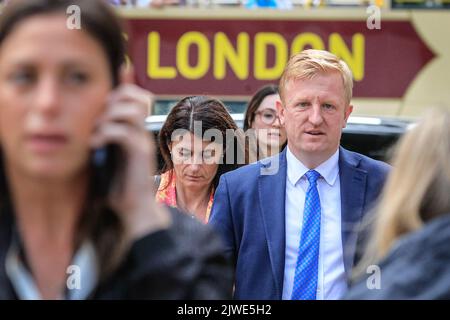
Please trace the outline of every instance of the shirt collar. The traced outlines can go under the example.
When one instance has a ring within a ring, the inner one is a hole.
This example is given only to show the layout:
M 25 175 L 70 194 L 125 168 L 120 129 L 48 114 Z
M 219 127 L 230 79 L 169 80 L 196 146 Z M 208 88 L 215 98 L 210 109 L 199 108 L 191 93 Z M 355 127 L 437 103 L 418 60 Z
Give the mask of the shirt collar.
M 332 186 L 335 184 L 337 177 L 339 173 L 339 167 L 338 163 L 339 159 L 339 147 L 334 154 L 324 162 L 314 169 L 316 171 L 322 176 L 328 185 Z M 300 179 L 304 176 L 306 172 L 310 170 L 299 160 L 295 156 L 290 150 L 289 146 L 288 144 L 286 153 L 287 165 L 287 174 L 288 178 L 292 185 L 296 185 Z
M 69 300 L 78 300 L 87 299 L 97 285 L 99 280 L 99 264 L 93 244 L 89 241 L 85 241 L 75 254 L 72 263 L 67 270 L 68 277 L 66 283 L 66 288 L 65 292 L 61 292 L 61 298 L 65 298 Z M 7 253 L 5 264 L 6 273 L 19 299 L 28 300 L 40 300 L 42 297 L 30 272 L 20 257 L 20 247 L 18 237 L 14 236 Z

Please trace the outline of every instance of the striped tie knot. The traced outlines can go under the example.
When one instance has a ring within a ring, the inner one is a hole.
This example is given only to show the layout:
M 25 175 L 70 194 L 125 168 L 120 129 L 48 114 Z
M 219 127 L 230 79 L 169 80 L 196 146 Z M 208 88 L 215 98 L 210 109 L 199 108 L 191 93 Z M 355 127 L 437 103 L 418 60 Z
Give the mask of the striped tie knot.
M 320 175 L 317 171 L 313 170 L 310 170 L 305 173 L 305 174 L 308 180 L 310 185 L 314 185 L 316 184 L 318 179 L 320 176 Z

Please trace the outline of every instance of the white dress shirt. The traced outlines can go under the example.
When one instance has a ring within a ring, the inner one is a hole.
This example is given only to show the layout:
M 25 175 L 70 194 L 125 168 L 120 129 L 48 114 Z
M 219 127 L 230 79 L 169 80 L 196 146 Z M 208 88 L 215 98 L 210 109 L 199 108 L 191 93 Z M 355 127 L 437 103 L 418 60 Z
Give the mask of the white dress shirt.
M 73 276 L 79 276 L 79 284 L 76 280 L 74 288 L 69 288 L 68 279 L 66 282 L 66 295 L 62 291 L 60 299 L 75 300 L 83 300 L 88 298 L 98 284 L 99 274 L 98 265 L 99 265 L 93 244 L 87 240 L 78 250 L 74 256 L 71 268 L 77 268 L 78 272 Z M 14 239 L 8 251 L 5 264 L 6 272 L 19 299 L 24 300 L 41 300 L 42 296 L 31 274 L 20 258 L 19 249 Z M 74 271 L 68 268 L 67 271 L 68 277 Z
M 321 207 L 321 219 L 317 297 L 318 300 L 341 298 L 347 289 L 347 285 L 343 259 L 343 251 L 341 231 L 341 205 L 340 188 L 339 167 L 338 163 L 339 157 L 339 149 L 330 158 L 321 164 L 315 169 L 320 175 L 317 183 Z M 285 213 L 286 237 L 284 279 L 282 300 L 291 300 L 296 265 L 300 243 L 305 198 L 309 183 L 305 175 L 309 169 L 300 162 L 287 147 L 287 172 Z

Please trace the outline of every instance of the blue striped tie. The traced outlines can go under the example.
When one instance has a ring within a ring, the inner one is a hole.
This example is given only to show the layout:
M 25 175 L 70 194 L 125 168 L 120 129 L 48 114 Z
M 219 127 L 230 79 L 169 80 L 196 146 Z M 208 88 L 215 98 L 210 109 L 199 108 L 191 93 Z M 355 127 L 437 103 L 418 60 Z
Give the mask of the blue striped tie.
M 309 182 L 309 186 L 306 193 L 304 209 L 303 224 L 301 234 L 301 238 L 295 272 L 293 290 L 291 300 L 315 300 L 316 296 L 318 279 L 318 267 L 320 239 L 321 208 L 319 195 L 317 187 L 317 179 L 321 176 L 318 172 L 311 170 L 305 174 Z

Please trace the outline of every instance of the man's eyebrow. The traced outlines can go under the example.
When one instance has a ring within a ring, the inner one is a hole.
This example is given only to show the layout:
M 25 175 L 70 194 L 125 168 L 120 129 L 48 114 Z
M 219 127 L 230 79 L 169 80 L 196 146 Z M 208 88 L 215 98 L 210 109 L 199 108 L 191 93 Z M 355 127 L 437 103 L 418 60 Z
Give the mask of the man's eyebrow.
M 341 98 L 339 97 L 332 97 L 326 96 L 320 101 L 323 103 L 331 103 L 336 104 L 340 102 Z M 342 98 L 343 101 L 346 99 Z
M 293 97 L 289 102 L 288 100 L 288 104 L 294 104 L 294 103 L 296 104 L 302 102 L 310 101 L 310 97 Z

